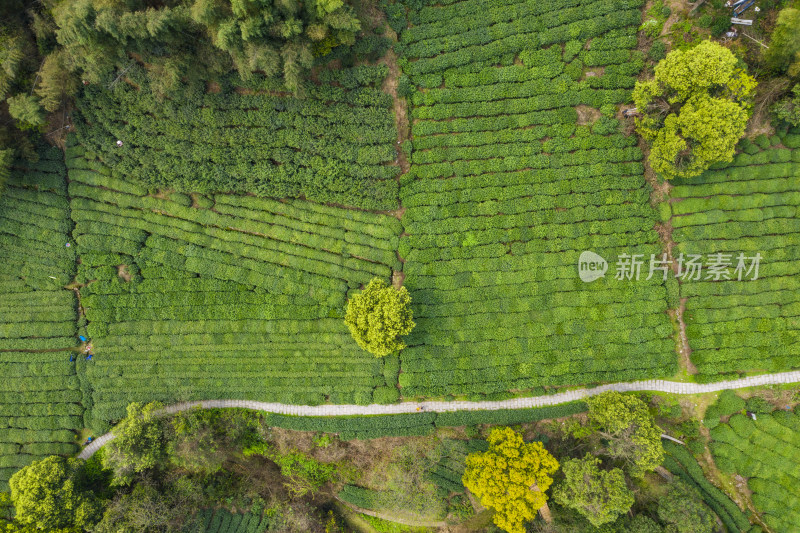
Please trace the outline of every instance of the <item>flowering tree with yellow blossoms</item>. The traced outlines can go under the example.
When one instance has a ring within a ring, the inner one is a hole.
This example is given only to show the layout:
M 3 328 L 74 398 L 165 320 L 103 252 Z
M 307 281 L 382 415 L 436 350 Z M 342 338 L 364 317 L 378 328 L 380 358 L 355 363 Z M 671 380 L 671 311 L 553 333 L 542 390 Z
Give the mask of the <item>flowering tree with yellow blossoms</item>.
M 478 452 L 468 455 L 465 462 L 466 468 L 462 479 L 464 486 L 479 498 L 482 505 L 495 511 L 493 519 L 497 526 L 510 533 L 525 533 L 524 523 L 532 520 L 538 510 L 544 506 L 547 500 L 546 492 L 553 482 L 552 476 L 559 467 L 557 460 L 546 450 L 541 442 L 525 443 L 521 435 L 510 428 L 493 428 L 488 438 L 489 448 L 486 452 Z

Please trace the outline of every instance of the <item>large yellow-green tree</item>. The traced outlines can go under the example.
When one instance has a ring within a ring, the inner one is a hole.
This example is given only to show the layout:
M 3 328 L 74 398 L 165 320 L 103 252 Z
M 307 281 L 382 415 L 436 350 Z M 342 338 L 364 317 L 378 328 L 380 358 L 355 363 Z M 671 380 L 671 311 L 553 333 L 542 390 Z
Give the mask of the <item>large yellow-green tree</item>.
M 16 521 L 23 526 L 29 526 L 33 530 L 54 531 L 64 528 L 89 529 L 102 517 L 103 502 L 95 495 L 87 484 L 88 477 L 85 473 L 85 462 L 80 459 L 51 456 L 26 466 L 11 476 L 9 483 L 11 491 L 11 499 L 16 509 Z
M 373 278 L 361 293 L 351 296 L 346 311 L 345 322 L 354 338 L 360 347 L 378 357 L 383 357 L 404 348 L 405 344 L 400 340 L 401 336 L 409 334 L 414 327 L 413 316 L 410 306 L 410 296 L 406 288 L 395 289 L 380 278 Z
M 479 498 L 482 505 L 495 511 L 493 519 L 497 526 L 510 533 L 525 533 L 524 524 L 534 518 L 538 510 L 546 504 L 547 498 L 546 492 L 553 482 L 552 476 L 559 467 L 557 460 L 546 450 L 541 442 L 525 443 L 521 435 L 510 428 L 493 428 L 488 438 L 489 447 L 487 451 L 470 454 L 465 461 L 465 472 L 462 479 L 464 486 Z
M 641 116 L 636 119 L 637 130 L 651 145 L 649 160 L 651 167 L 665 178 L 689 178 L 700 174 L 715 162 L 730 162 L 735 152 L 735 145 L 744 133 L 749 118 L 756 81 L 738 66 L 738 60 L 730 50 L 712 41 L 704 41 L 692 49 L 671 51 L 655 68 L 654 79 L 637 83 L 633 93 L 634 102 Z

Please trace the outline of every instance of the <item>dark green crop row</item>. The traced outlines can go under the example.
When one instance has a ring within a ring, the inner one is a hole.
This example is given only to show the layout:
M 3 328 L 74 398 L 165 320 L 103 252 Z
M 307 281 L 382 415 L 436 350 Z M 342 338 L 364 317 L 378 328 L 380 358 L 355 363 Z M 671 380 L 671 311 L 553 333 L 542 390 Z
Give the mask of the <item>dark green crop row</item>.
M 400 170 L 391 163 L 396 159 L 396 133 L 391 112 L 391 98 L 377 87 L 361 87 L 348 90 L 330 85 L 319 87 L 309 84 L 307 98 L 300 99 L 268 89 L 236 91 L 229 87 L 219 93 L 178 94 L 175 98 L 157 101 L 148 92 L 126 84 L 112 91 L 100 86 L 88 86 L 73 116 L 78 137 L 89 159 L 99 158 L 109 167 L 114 178 L 146 185 L 201 192 L 224 191 L 251 192 L 270 197 L 298 197 L 375 209 L 397 208 L 397 184 L 393 179 Z M 386 72 L 385 68 L 375 67 L 376 76 L 362 76 L 361 82 L 370 84 Z M 123 147 L 116 146 L 117 140 L 123 140 Z

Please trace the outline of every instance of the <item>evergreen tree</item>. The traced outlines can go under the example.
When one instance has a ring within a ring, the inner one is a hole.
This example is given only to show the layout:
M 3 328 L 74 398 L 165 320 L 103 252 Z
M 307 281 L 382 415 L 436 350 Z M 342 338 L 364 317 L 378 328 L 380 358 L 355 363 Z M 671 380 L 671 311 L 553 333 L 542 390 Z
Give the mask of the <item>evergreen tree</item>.
M 773 70 L 781 74 L 785 73 L 793 77 L 800 77 L 800 9 L 788 7 L 780 11 L 775 28 L 771 36 L 769 47 L 764 53 L 765 60 Z

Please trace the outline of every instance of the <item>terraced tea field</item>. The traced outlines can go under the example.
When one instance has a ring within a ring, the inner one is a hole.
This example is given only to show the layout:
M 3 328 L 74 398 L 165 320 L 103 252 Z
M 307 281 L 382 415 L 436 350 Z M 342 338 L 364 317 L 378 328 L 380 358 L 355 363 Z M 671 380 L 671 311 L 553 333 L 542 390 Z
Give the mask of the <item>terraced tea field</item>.
M 415 305 L 417 325 L 403 353 L 400 381 L 404 395 L 495 394 L 550 386 L 673 375 L 677 367 L 662 277 L 648 281 L 615 280 L 611 271 L 606 278 L 587 285 L 578 278 L 576 267 L 581 251 L 592 250 L 614 263 L 619 253 L 661 254 L 661 246 L 654 228 L 656 217 L 643 176 L 642 156 L 634 137 L 622 134 L 618 120 L 602 114 L 627 101 L 643 62 L 636 36 L 642 2 L 502 2 L 487 9 L 484 2 L 469 0 L 426 7 L 411 16 L 413 26 L 400 35 L 405 57 L 404 69 L 417 90 L 411 95 L 413 148 L 411 171 L 402 178 L 403 225 L 408 237 L 401 240 L 405 279 Z
M 676 182 L 671 192 L 673 238 L 678 244 L 674 256 L 684 253 L 687 262 L 691 254 L 724 254 L 731 265 L 721 275 L 709 277 L 708 271 L 702 272 L 696 281 L 690 274 L 681 282 L 681 296 L 687 298 L 685 317 L 692 360 L 703 379 L 722 379 L 737 371 L 779 371 L 797 367 L 800 362 L 800 242 L 800 221 L 797 215 L 800 203 L 800 151 L 787 148 L 781 142 L 796 149 L 800 144 L 800 134 L 772 138 L 773 147 L 766 138 L 760 139 L 763 148 L 747 142 L 745 152 L 738 154 L 730 166 L 709 171 L 695 179 Z M 758 272 L 747 272 L 753 265 L 756 254 L 761 256 Z M 740 254 L 744 257 L 741 271 L 737 272 Z

